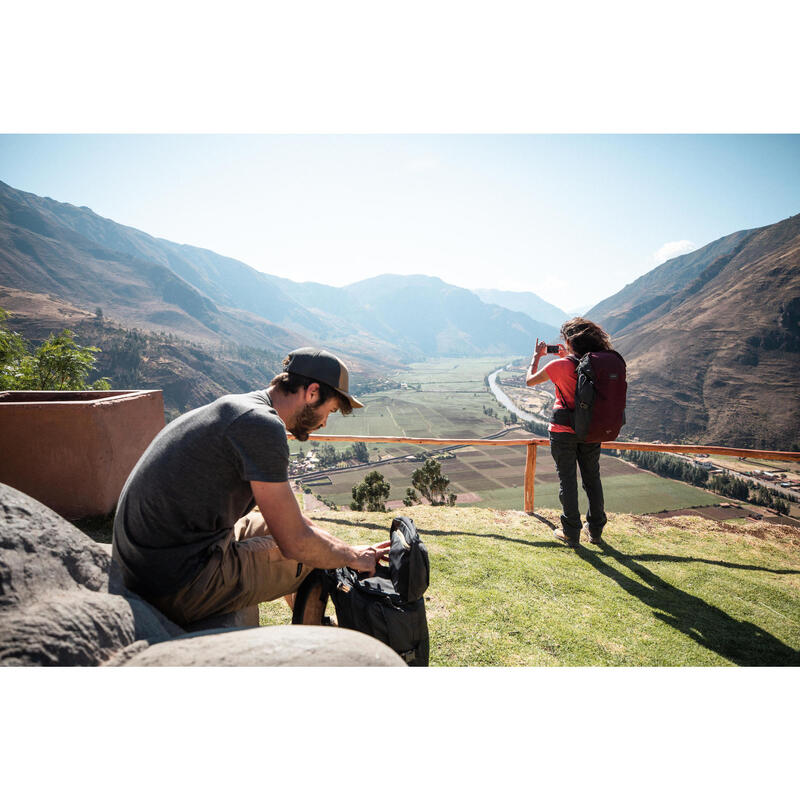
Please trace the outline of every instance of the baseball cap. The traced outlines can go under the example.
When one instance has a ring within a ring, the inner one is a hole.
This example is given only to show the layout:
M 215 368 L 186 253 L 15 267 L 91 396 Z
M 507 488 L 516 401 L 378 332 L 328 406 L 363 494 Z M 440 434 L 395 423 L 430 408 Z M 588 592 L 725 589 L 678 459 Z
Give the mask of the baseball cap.
M 364 408 L 363 404 L 349 393 L 349 374 L 346 365 L 337 357 L 328 351 L 307 347 L 294 350 L 288 354 L 288 362 L 284 368 L 286 372 L 296 374 L 329 385 L 348 400 L 353 408 Z

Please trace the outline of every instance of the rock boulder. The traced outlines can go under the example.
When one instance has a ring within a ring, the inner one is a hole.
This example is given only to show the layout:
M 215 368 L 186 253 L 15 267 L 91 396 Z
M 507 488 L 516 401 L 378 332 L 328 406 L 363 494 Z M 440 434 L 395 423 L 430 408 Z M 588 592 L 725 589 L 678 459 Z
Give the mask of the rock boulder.
M 189 634 L 124 585 L 118 566 L 112 561 L 109 547 L 95 542 L 45 505 L 14 489 L 0 483 L 0 666 L 52 665 L 73 666 L 109 665 L 230 666 L 406 666 L 402 659 L 380 641 L 354 631 L 320 626 L 277 626 L 261 628 L 216 629 Z M 196 626 L 257 624 L 257 607 L 199 622 Z
M 0 665 L 98 665 L 118 657 L 124 652 L 136 652 L 150 645 L 182 635 L 184 631 L 124 585 L 118 568 L 106 550 L 53 511 L 32 498 L 0 483 Z

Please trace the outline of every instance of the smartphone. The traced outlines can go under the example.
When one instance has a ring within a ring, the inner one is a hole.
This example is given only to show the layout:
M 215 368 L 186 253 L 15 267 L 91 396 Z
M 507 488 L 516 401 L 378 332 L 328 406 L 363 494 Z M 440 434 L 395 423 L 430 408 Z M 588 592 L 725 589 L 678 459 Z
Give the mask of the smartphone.
M 546 349 L 547 354 L 557 354 L 559 351 L 559 345 L 547 345 L 547 351 Z

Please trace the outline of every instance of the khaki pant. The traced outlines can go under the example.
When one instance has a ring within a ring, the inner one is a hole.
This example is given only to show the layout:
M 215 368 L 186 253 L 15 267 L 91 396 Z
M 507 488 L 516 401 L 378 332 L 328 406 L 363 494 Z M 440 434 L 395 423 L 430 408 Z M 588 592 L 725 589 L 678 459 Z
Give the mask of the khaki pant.
M 176 623 L 183 625 L 214 615 L 227 613 L 292 594 L 313 568 L 284 557 L 271 535 L 259 510 L 255 509 L 239 520 L 226 540 L 215 547 L 208 563 L 193 581 L 172 595 L 149 601 Z

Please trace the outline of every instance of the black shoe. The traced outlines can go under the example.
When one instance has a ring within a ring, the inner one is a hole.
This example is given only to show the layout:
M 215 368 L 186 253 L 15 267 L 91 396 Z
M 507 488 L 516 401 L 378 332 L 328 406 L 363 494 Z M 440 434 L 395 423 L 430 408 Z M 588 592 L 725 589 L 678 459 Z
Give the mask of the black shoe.
M 582 526 L 582 530 L 586 535 L 590 544 L 599 545 L 603 543 L 602 536 L 601 534 L 594 535 L 586 523 Z
M 556 528 L 554 531 L 554 535 L 556 539 L 565 544 L 573 548 L 579 546 L 579 538 L 573 538 L 568 536 L 564 533 L 562 529 Z

